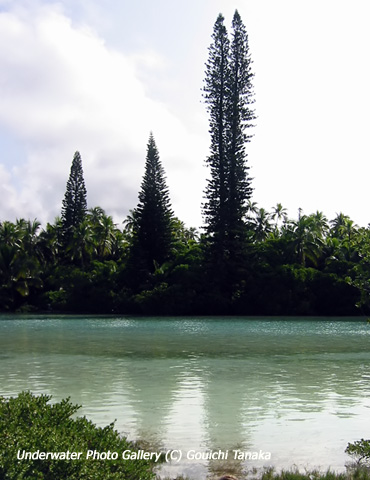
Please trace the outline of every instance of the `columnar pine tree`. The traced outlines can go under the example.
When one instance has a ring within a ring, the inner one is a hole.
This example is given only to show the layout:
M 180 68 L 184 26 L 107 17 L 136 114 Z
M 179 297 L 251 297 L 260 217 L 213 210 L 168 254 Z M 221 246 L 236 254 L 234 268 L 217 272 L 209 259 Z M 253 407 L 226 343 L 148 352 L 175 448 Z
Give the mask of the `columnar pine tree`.
M 153 272 L 157 266 L 163 263 L 170 255 L 172 231 L 173 213 L 171 208 L 168 189 L 166 185 L 165 172 L 161 163 L 159 155 L 154 138 L 151 132 L 148 143 L 145 170 L 139 195 L 139 204 L 133 212 L 133 239 L 132 256 L 133 262 L 141 270 Z
M 233 32 L 233 38 L 231 44 L 229 60 L 230 66 L 230 87 L 228 92 L 230 97 L 228 117 L 229 123 L 228 155 L 229 167 L 229 192 L 228 213 L 229 235 L 232 241 L 239 238 L 243 229 L 243 219 L 247 212 L 247 200 L 251 197 L 252 189 L 250 185 L 251 180 L 248 176 L 247 156 L 245 148 L 246 142 L 250 141 L 251 134 L 245 130 L 253 126 L 251 122 L 255 119 L 254 112 L 251 107 L 253 103 L 253 93 L 251 63 L 248 45 L 248 37 L 239 13 L 235 11 L 232 24 Z
M 210 119 L 211 151 L 207 161 L 210 167 L 211 176 L 205 192 L 206 201 L 203 208 L 211 249 L 219 264 L 235 259 L 242 248 L 244 231 L 244 219 L 247 208 L 247 202 L 252 192 L 248 175 L 247 157 L 245 146 L 252 136 L 245 132 L 255 117 L 251 107 L 253 100 L 251 62 L 248 45 L 248 37 L 238 12 L 236 11 L 232 22 L 233 32 L 231 44 L 224 23 L 224 17 L 220 14 L 216 21 L 212 37 L 213 41 L 209 49 L 209 57 L 206 67 L 204 94 Z
M 62 204 L 61 219 L 63 236 L 65 240 L 70 239 L 74 229 L 75 229 L 82 223 L 86 216 L 87 208 L 87 193 L 84 180 L 81 156 L 79 152 L 75 152 L 71 167 L 69 178 L 67 182 L 65 196 Z
M 228 91 L 230 72 L 228 59 L 229 53 L 229 42 L 226 29 L 224 25 L 224 17 L 220 14 L 217 19 L 212 36 L 213 42 L 209 48 L 209 59 L 206 65 L 206 74 L 204 90 L 204 96 L 210 119 L 210 130 L 211 138 L 210 155 L 206 160 L 210 168 L 211 176 L 205 192 L 206 200 L 203 209 L 208 233 L 213 235 L 213 242 L 219 255 L 223 254 L 227 233 L 227 201 L 228 197 L 227 186 L 228 161 L 227 156 L 228 128 L 227 121 L 229 96 Z

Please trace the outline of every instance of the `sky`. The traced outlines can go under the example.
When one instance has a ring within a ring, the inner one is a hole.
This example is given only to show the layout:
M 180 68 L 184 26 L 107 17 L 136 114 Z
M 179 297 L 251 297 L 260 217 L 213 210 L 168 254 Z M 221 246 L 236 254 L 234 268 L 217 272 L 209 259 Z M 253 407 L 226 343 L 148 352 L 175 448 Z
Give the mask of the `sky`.
M 370 180 L 370 61 L 369 0 L 135 0 L 0 0 L 0 221 L 37 218 L 44 225 L 59 216 L 74 153 L 79 150 L 82 158 L 89 208 L 100 206 L 120 225 L 130 210 L 136 207 L 143 174 L 149 134 L 153 133 L 166 174 L 173 210 L 188 227 L 202 227 L 201 203 L 209 172 L 205 163 L 210 145 L 208 117 L 201 90 L 213 27 L 219 13 L 223 14 L 229 32 L 235 8 L 239 11 L 248 33 L 250 51 L 253 62 L 256 120 L 253 139 L 247 147 L 254 202 L 270 211 L 280 202 L 287 210 L 290 218 L 297 218 L 300 207 L 306 215 L 321 210 L 330 221 L 341 211 L 362 227 L 370 222 L 369 184 Z

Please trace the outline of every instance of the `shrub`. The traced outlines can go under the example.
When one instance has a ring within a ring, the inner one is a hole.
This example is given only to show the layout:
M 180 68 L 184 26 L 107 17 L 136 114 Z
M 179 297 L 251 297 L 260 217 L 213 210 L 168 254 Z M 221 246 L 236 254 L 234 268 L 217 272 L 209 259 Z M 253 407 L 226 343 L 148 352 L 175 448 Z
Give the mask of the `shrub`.
M 362 439 L 358 441 L 355 441 L 353 444 L 349 443 L 345 451 L 347 453 L 356 459 L 360 464 L 364 459 L 366 463 L 370 461 L 370 440 L 366 440 Z
M 69 398 L 54 404 L 48 404 L 52 397 L 48 395 L 35 396 L 29 392 L 23 392 L 15 398 L 0 398 L 0 478 L 6 480 L 20 480 L 24 479 L 43 480 L 94 480 L 98 479 L 111 480 L 150 480 L 155 478 L 153 471 L 154 463 L 146 460 L 122 460 L 122 452 L 126 450 L 137 451 L 139 447 L 121 436 L 114 428 L 114 424 L 101 428 L 96 426 L 85 417 L 70 418 L 81 407 L 71 404 Z M 37 452 L 82 452 L 80 459 L 60 460 L 62 459 L 18 459 L 17 452 L 21 458 L 23 451 L 30 452 Z M 118 452 L 118 460 L 96 460 L 90 458 L 86 459 L 87 450 L 95 450 L 99 452 Z

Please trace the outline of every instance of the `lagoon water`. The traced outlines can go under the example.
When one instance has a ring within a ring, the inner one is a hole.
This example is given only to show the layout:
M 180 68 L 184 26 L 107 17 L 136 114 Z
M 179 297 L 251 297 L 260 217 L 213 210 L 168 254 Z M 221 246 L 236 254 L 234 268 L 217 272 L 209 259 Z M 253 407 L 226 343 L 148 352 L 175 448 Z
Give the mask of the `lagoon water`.
M 155 448 L 182 450 L 181 462 L 164 466 L 160 472 L 164 475 L 184 474 L 194 479 L 205 478 L 209 473 L 220 474 L 227 471 L 238 475 L 244 470 L 272 465 L 278 469 L 292 467 L 342 470 L 350 458 L 343 452 L 348 442 L 370 437 L 370 326 L 363 318 L 180 318 L 0 316 L 0 395 L 15 395 L 23 390 L 52 394 L 55 401 L 70 396 L 72 402 L 83 406 L 80 412 L 102 427 L 116 419 L 115 428 L 132 439 L 146 439 Z M 226 461 L 185 458 L 202 452 L 230 452 Z M 239 450 L 260 457 L 250 460 L 234 460 L 233 450 Z

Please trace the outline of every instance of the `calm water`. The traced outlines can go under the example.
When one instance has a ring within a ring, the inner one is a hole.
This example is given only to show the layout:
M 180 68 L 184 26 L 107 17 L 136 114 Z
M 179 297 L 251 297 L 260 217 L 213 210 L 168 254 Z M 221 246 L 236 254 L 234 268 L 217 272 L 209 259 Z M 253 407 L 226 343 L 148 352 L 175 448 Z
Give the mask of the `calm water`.
M 348 442 L 370 436 L 370 325 L 362 319 L 338 319 L 168 318 L 164 319 L 75 317 L 16 317 L 0 316 L 0 395 L 15 395 L 26 389 L 36 393 L 51 393 L 56 401 L 70 395 L 72 402 L 84 405 L 80 411 L 101 426 L 116 420 L 116 428 L 131 439 L 145 438 L 158 448 L 181 449 L 185 457 L 189 451 L 223 450 L 262 451 L 271 453 L 271 460 L 229 461 L 225 462 L 182 459 L 180 463 L 164 467 L 163 474 L 183 473 L 194 479 L 205 478 L 208 472 L 233 471 L 239 475 L 242 469 L 272 465 L 278 468 L 301 467 L 342 470 L 349 459 L 344 450 Z

